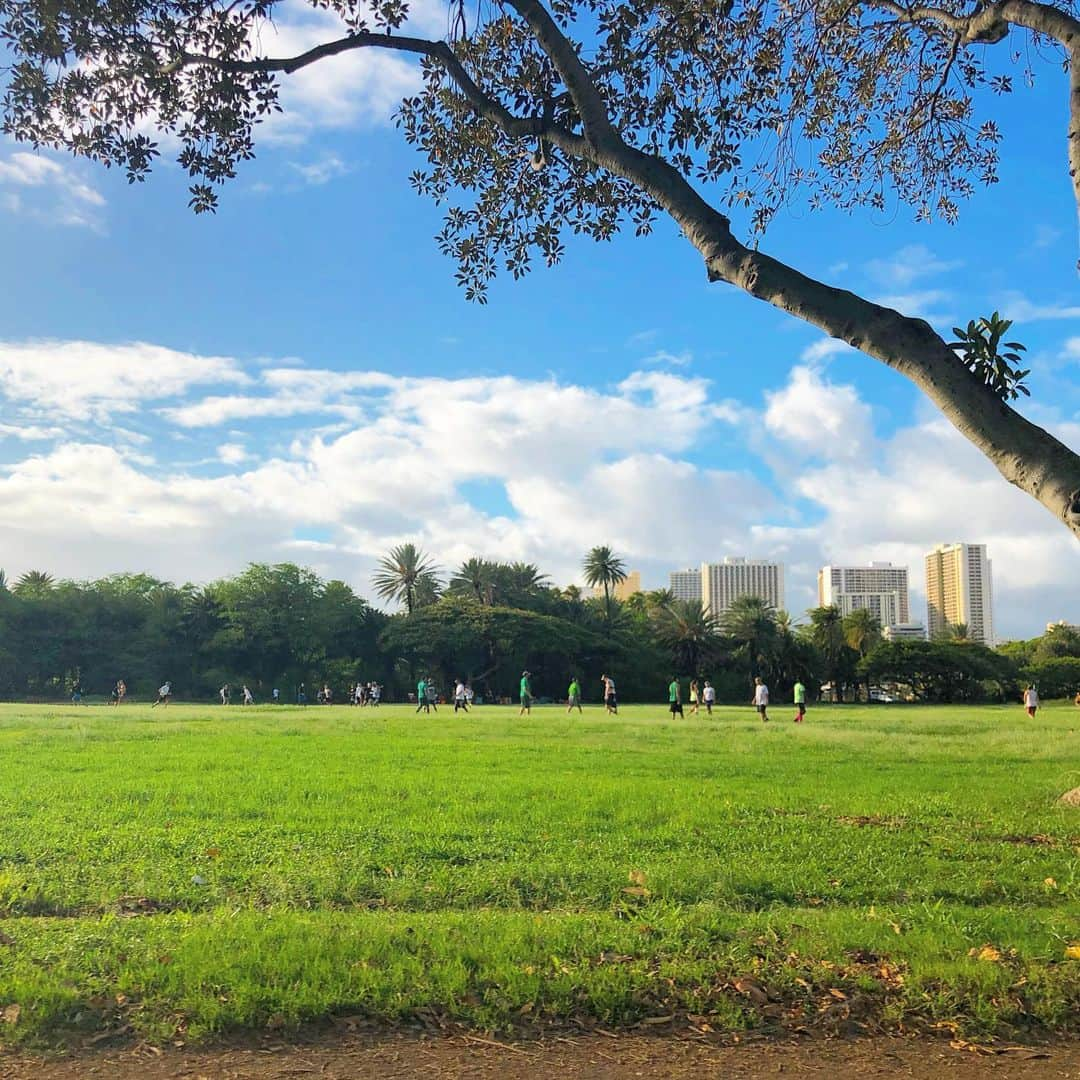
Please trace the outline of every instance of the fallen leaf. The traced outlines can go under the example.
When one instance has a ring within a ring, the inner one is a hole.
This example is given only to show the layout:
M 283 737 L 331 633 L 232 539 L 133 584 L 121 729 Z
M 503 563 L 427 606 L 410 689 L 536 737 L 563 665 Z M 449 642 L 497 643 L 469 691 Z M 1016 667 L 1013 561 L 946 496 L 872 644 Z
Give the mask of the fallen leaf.
M 842 991 L 836 988 L 830 988 L 828 992 L 835 999 L 841 1001 L 847 1001 L 847 995 Z
M 623 894 L 632 896 L 645 898 L 651 895 L 650 890 L 642 886 L 632 886 L 630 887 L 626 887 L 621 890 Z
M 1069 945 L 1065 948 L 1065 955 L 1067 959 L 1080 960 L 1080 942 L 1076 942 Z
M 219 857 L 221 853 L 220 848 L 216 847 L 208 847 L 204 854 L 211 859 L 215 859 Z
M 1057 883 L 1055 879 L 1051 877 L 1044 878 L 1044 885 L 1051 889 L 1056 889 Z
M 13 1003 L 6 1006 L 0 1011 L 0 1022 L 7 1024 L 15 1024 L 19 1020 L 21 1013 L 21 1005 Z
M 646 1025 L 659 1025 L 669 1023 L 675 1019 L 674 1015 L 667 1015 L 663 1016 L 657 1016 L 644 1018 L 641 1020 L 641 1024 Z
M 646 882 L 646 874 L 640 870 L 631 870 L 628 876 L 628 880 L 634 885 L 643 886 Z
M 1001 953 L 998 949 L 991 945 L 985 945 L 980 948 L 969 950 L 969 956 L 973 957 L 980 961 L 989 962 L 997 962 L 1001 960 Z

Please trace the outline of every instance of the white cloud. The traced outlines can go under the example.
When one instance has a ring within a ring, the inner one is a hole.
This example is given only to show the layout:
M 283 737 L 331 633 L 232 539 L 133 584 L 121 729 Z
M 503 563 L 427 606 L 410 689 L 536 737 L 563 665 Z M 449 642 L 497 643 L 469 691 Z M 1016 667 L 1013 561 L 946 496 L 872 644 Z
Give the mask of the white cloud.
M 235 360 L 222 357 L 202 357 L 140 342 L 115 346 L 79 341 L 41 341 L 22 343 L 0 342 L 0 394 L 10 402 L 37 410 L 43 416 L 104 422 L 113 414 L 134 412 L 146 401 L 174 397 L 199 384 L 243 383 L 249 380 Z
M 804 348 L 800 354 L 800 358 L 804 363 L 813 364 L 818 363 L 836 355 L 841 355 L 855 351 L 849 344 L 836 338 L 823 337 Z
M 0 468 L 0 541 L 8 574 L 35 566 L 81 577 L 124 569 L 146 569 L 165 577 L 203 579 L 234 571 L 249 560 L 299 558 L 368 592 L 370 570 L 377 555 L 404 538 L 418 541 L 446 567 L 472 554 L 536 561 L 559 582 L 578 578 L 582 553 L 591 543 L 610 542 L 656 586 L 678 565 L 739 554 L 777 557 L 787 563 L 789 606 L 797 612 L 812 603 L 815 570 L 825 562 L 888 559 L 911 566 L 913 585 L 921 583 L 923 553 L 942 539 L 986 542 L 994 563 L 998 626 L 1003 634 L 1034 633 L 1041 623 L 1080 608 L 1080 557 L 1073 539 L 1027 496 L 1009 487 L 983 458 L 929 407 L 921 419 L 883 438 L 874 435 L 871 410 L 851 386 L 831 382 L 813 366 L 800 365 L 762 402 L 717 402 L 707 380 L 655 369 L 638 371 L 607 389 L 512 377 L 447 379 L 269 365 L 245 374 L 236 361 L 217 357 L 219 378 L 243 385 L 243 394 L 229 397 L 211 371 L 178 373 L 193 358 L 165 350 L 153 369 L 173 373 L 180 392 L 203 382 L 215 393 L 202 402 L 243 401 L 262 415 L 302 400 L 317 414 L 355 408 L 355 418 L 309 430 L 305 421 L 232 426 L 226 434 L 181 428 L 192 465 L 167 464 L 173 429 L 162 431 L 140 457 L 125 444 L 73 439 Z M 77 379 L 79 397 L 104 381 L 111 391 L 89 399 L 93 409 L 112 396 L 129 404 L 162 393 L 154 382 L 129 382 L 131 346 L 93 347 L 128 359 L 124 364 L 90 352 L 98 380 L 73 363 L 70 378 L 25 392 L 43 410 Z M 758 448 L 775 475 L 741 465 Z M 1061 437 L 1080 445 L 1080 427 L 1057 427 Z M 713 461 L 693 461 L 705 445 L 717 453 Z M 730 454 L 737 467 L 719 467 Z
M 1054 320 L 1080 320 L 1080 305 L 1067 302 L 1034 302 L 1018 292 L 1013 291 L 1005 293 L 996 306 L 1002 317 L 1010 319 L 1017 323 Z
M 0 423 L 0 438 L 10 438 L 22 441 L 43 441 L 63 437 L 66 433 L 64 429 L 59 427 L 47 427 L 39 425 L 13 425 Z
M 291 167 L 299 174 L 306 184 L 314 186 L 320 186 L 347 174 L 350 170 L 340 158 L 331 154 L 312 162 L 302 164 L 294 162 L 290 163 Z
M 867 273 L 875 280 L 892 289 L 905 290 L 918 279 L 947 272 L 961 266 L 961 262 L 941 260 L 922 244 L 915 244 L 903 247 L 890 257 L 872 260 L 866 266 Z
M 908 317 L 919 318 L 938 326 L 955 323 L 957 317 L 948 311 L 947 305 L 954 302 L 950 293 L 940 289 L 927 289 L 875 297 L 873 301 L 882 306 L 893 309 Z
M 767 405 L 764 415 L 765 426 L 773 437 L 797 449 L 808 458 L 840 459 L 865 461 L 872 444 L 871 409 L 860 399 L 853 386 L 832 384 L 824 380 L 820 372 L 809 366 L 800 366 L 793 369 L 788 386 L 766 395 Z
M 38 153 L 19 150 L 0 160 L 0 203 L 7 212 L 18 215 L 25 214 L 45 223 L 101 229 L 100 211 L 106 200 L 97 190 L 82 180 L 73 164 L 56 160 Z M 11 145 L 11 140 L 5 140 L 5 145 Z

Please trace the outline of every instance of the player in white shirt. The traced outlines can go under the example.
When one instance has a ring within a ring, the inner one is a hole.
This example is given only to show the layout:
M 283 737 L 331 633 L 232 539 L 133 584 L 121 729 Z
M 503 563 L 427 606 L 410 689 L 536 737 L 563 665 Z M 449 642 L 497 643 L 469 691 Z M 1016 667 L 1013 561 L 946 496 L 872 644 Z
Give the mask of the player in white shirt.
M 706 680 L 703 687 L 702 696 L 708 714 L 711 715 L 713 705 L 716 699 L 716 692 L 710 681 Z
M 1033 685 L 1029 685 L 1023 694 L 1024 705 L 1029 716 L 1034 718 L 1039 704 L 1039 699 L 1037 691 Z
M 254 705 L 255 703 L 252 693 L 247 685 L 243 685 L 242 689 L 243 699 L 243 705 Z
M 769 702 L 769 691 L 767 686 L 763 681 L 761 677 L 755 677 L 755 682 L 753 702 L 763 722 L 768 722 L 767 709 Z
M 466 694 L 466 689 L 462 680 L 458 679 L 456 682 L 454 694 L 454 709 L 455 713 L 460 710 L 468 712 L 468 708 Z
M 152 707 L 159 705 L 167 706 L 171 697 L 171 681 L 167 681 L 158 689 L 158 699 L 153 703 Z

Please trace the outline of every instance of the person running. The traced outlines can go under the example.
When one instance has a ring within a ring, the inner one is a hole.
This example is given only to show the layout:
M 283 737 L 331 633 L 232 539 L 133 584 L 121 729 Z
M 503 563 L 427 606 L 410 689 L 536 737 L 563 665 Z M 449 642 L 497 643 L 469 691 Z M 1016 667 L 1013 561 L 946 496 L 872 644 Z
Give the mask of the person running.
M 673 719 L 677 715 L 681 717 L 684 716 L 681 698 L 681 687 L 677 677 L 673 675 L 669 684 L 668 690 L 669 696 L 669 708 Z
M 1023 702 L 1029 717 L 1034 718 L 1039 706 L 1039 698 L 1035 686 L 1031 683 L 1024 692 L 1023 697 Z
M 151 707 L 156 707 L 159 705 L 166 706 L 169 704 L 172 694 L 171 685 L 171 681 L 166 681 L 158 690 L 158 697 Z
M 231 690 L 229 684 L 225 682 L 219 690 L 220 699 L 223 706 L 229 705 L 231 700 Z
M 372 707 L 377 707 L 380 703 L 382 688 L 378 683 L 373 681 L 369 687 L 369 702 Z
M 254 705 L 255 703 L 252 693 L 246 684 L 242 686 L 242 693 L 243 697 L 242 704 L 245 706 L 250 705 Z
M 116 701 L 117 706 L 123 701 L 126 696 L 127 690 L 125 681 L 123 679 L 118 679 L 115 687 Z
M 618 707 L 615 680 L 607 674 L 602 674 L 601 678 L 603 683 L 606 714 L 618 715 Z
M 706 706 L 707 714 L 711 716 L 716 696 L 716 691 L 709 680 L 705 680 L 704 687 L 702 692 L 703 700 Z
M 566 710 L 568 714 L 576 707 L 580 713 L 582 712 L 581 697 L 581 690 L 579 682 L 576 676 L 573 676 L 568 689 L 568 705 Z
M 463 681 L 460 678 L 456 680 L 454 695 L 454 712 L 456 713 L 460 710 L 467 712 L 469 711 L 466 699 L 466 689 Z
M 519 686 L 520 703 L 519 716 L 526 714 L 531 715 L 531 710 L 532 698 L 530 680 L 530 672 L 526 669 L 522 674 Z
M 768 722 L 767 709 L 769 702 L 769 691 L 767 686 L 764 682 L 761 677 L 755 677 L 755 681 L 753 700 L 756 709 L 763 722 Z
M 699 686 L 697 678 L 691 680 L 689 687 L 689 696 L 690 710 L 691 714 L 696 714 L 699 710 Z
M 82 700 L 83 694 L 81 680 L 76 680 L 72 688 L 71 697 L 72 704 L 77 705 L 83 704 Z
M 803 722 L 806 712 L 806 690 L 804 684 L 798 679 L 793 686 L 793 698 L 796 711 L 794 722 L 798 723 Z

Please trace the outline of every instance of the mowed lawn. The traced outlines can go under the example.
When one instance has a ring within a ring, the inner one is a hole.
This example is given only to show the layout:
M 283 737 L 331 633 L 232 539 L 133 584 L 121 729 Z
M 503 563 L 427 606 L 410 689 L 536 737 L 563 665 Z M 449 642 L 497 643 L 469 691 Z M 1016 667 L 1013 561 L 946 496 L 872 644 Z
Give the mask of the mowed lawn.
M 0 1040 L 51 1043 L 113 1030 L 120 1036 L 189 1039 L 242 1028 L 279 1029 L 327 1017 L 451 1020 L 495 1031 L 556 1021 L 616 1027 L 649 1021 L 708 1029 L 935 1024 L 969 1034 L 1077 1029 L 1080 996 L 1080 812 L 1055 803 L 1062 791 L 1080 785 L 1080 709 L 1051 705 L 1030 722 L 1019 707 L 811 707 L 808 724 L 795 726 L 785 705 L 763 726 L 748 707 L 670 722 L 663 707 L 627 707 L 614 719 L 596 705 L 568 718 L 560 707 L 537 707 L 528 719 L 505 707 L 417 716 L 410 708 L 33 707 L 0 705 Z

